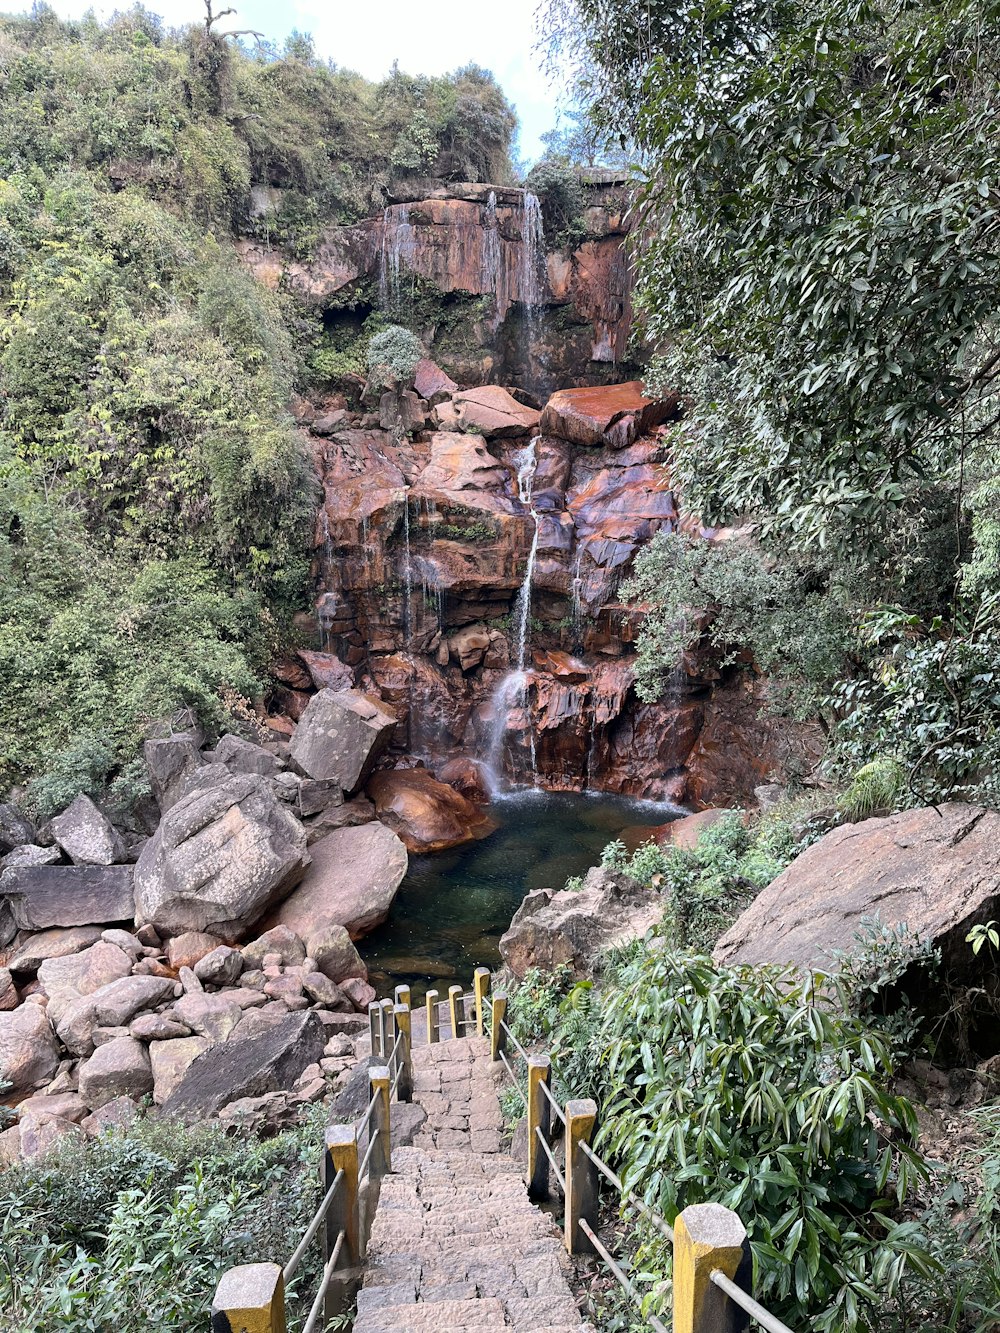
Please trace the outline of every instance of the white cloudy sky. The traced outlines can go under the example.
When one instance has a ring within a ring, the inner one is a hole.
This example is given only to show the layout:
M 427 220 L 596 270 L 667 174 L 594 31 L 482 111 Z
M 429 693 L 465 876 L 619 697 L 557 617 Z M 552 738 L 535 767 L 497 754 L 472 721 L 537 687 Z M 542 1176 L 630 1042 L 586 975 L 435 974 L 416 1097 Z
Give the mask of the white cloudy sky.
M 541 72 L 539 56 L 534 52 L 536 0 L 369 0 L 226 0 L 216 8 L 237 7 L 237 17 L 225 20 L 223 26 L 253 28 L 280 42 L 291 29 L 312 33 L 319 55 L 374 79 L 386 75 L 394 60 L 408 73 L 445 73 L 471 61 L 493 70 L 521 119 L 520 155 L 532 161 L 540 152 L 538 136 L 556 122 L 556 95 Z M 148 8 L 161 15 L 172 26 L 203 19 L 203 0 L 144 0 Z M 51 0 L 53 7 L 64 16 L 78 16 L 91 7 L 101 14 L 128 7 L 129 0 L 98 4 L 90 0 Z

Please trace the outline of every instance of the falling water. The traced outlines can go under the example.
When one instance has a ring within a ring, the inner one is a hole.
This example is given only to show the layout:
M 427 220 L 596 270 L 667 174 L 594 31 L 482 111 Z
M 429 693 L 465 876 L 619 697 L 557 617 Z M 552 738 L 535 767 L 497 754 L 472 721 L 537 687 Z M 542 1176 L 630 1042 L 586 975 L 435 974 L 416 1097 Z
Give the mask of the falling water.
M 543 277 L 544 253 L 544 233 L 540 200 L 528 190 L 523 195 L 522 217 L 521 270 L 519 276 L 520 297 L 524 308 L 524 349 L 529 383 L 534 383 L 536 366 L 535 350 L 539 337 L 544 289 Z
M 412 570 L 409 505 L 409 488 L 404 486 L 403 495 L 404 562 L 403 577 L 404 588 L 403 615 L 404 647 L 408 647 L 412 636 Z
M 401 303 L 401 272 L 404 265 L 412 270 L 416 251 L 416 234 L 409 217 L 409 210 L 406 204 L 388 205 L 384 210 L 379 269 L 379 286 L 380 304 L 385 311 L 397 311 Z
M 528 445 L 514 454 L 519 499 L 530 511 L 534 528 L 523 580 L 514 605 L 517 659 L 517 668 L 502 678 L 492 696 L 492 720 L 489 733 L 486 765 L 494 792 L 502 787 L 502 762 L 504 745 L 512 711 L 516 709 L 526 712 L 532 776 L 534 781 L 537 771 L 536 741 L 530 714 L 527 708 L 529 677 L 527 667 L 530 642 L 532 583 L 537 555 L 539 535 L 538 515 L 532 505 L 532 492 L 537 462 L 538 437 L 534 437 Z

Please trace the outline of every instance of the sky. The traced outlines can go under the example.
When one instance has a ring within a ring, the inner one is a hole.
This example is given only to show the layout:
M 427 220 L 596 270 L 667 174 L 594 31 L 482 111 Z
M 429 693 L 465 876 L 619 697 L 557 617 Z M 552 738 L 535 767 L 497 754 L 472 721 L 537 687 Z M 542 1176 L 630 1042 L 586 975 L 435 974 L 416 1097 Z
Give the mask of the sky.
M 541 154 L 539 136 L 557 122 L 556 92 L 545 80 L 534 45 L 536 0 L 504 0 L 497 4 L 476 0 L 330 0 L 217 0 L 216 9 L 237 8 L 237 14 L 222 21 L 218 29 L 252 28 L 280 44 L 291 30 L 311 33 L 318 55 L 375 80 L 385 76 L 395 60 L 407 74 L 443 74 L 471 62 L 492 70 L 518 113 L 520 123 L 519 156 L 530 163 Z M 204 20 L 204 0 L 144 0 L 148 9 L 161 15 L 170 27 Z M 130 0 L 107 3 L 91 0 L 50 0 L 52 7 L 63 17 L 78 17 L 90 8 L 102 15 L 129 7 Z

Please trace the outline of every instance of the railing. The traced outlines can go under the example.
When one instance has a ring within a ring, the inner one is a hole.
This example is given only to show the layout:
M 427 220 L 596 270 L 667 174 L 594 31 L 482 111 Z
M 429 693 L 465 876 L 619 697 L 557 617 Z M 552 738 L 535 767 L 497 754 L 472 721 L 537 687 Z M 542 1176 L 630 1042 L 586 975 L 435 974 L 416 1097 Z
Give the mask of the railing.
M 504 1065 L 527 1117 L 527 1159 L 526 1182 L 529 1197 L 539 1200 L 549 1199 L 551 1178 L 558 1182 L 564 1201 L 564 1241 L 569 1254 L 594 1253 L 602 1259 L 654 1333 L 668 1333 L 662 1321 L 652 1314 L 641 1314 L 642 1296 L 598 1235 L 598 1207 L 602 1180 L 610 1184 L 623 1202 L 636 1210 L 657 1233 L 671 1243 L 673 1250 L 672 1333 L 736 1333 L 748 1327 L 750 1318 L 770 1333 L 791 1333 L 787 1326 L 757 1303 L 751 1294 L 752 1266 L 747 1232 L 737 1215 L 719 1204 L 691 1205 L 679 1215 L 674 1226 L 629 1189 L 592 1147 L 597 1121 L 597 1105 L 592 1099 L 570 1099 L 561 1107 L 552 1090 L 552 1062 L 547 1054 L 528 1054 L 506 1021 L 507 996 L 501 991 L 491 996 L 489 1031 L 491 1060 Z M 553 1147 L 553 1117 L 563 1126 L 564 1168 L 560 1169 Z M 511 1055 L 525 1065 L 523 1080 L 516 1074 Z
M 412 1037 L 409 987 L 396 987 L 395 1002 L 386 1000 L 368 1006 L 373 1060 L 368 1069 L 370 1100 L 359 1122 L 327 1126 L 320 1169 L 325 1195 L 285 1267 L 270 1263 L 244 1265 L 228 1270 L 219 1281 L 212 1304 L 211 1321 L 212 1333 L 286 1333 L 286 1290 L 318 1235 L 322 1238 L 322 1275 L 301 1333 L 316 1333 L 351 1308 L 382 1178 L 391 1172 L 391 1103 L 412 1100 Z
M 471 993 L 452 985 L 445 1000 L 434 989 L 426 994 L 425 1035 L 429 1044 L 474 1033 L 489 1038 L 491 1060 L 504 1066 L 525 1109 L 528 1131 L 527 1192 L 533 1200 L 549 1199 L 551 1178 L 557 1181 L 564 1200 L 564 1243 L 569 1254 L 597 1254 L 641 1313 L 641 1295 L 597 1233 L 601 1181 L 606 1181 L 625 1204 L 635 1209 L 673 1248 L 672 1333 L 742 1333 L 752 1319 L 769 1333 L 791 1333 L 790 1329 L 752 1298 L 752 1260 L 745 1228 L 736 1214 L 716 1203 L 688 1206 L 673 1225 L 629 1189 L 593 1148 L 598 1108 L 592 1099 L 570 1099 L 562 1106 L 552 1091 L 551 1057 L 527 1052 L 506 1022 L 507 996 L 503 991 L 490 995 L 490 972 L 477 968 Z M 373 1063 L 369 1067 L 370 1098 L 366 1112 L 356 1124 L 328 1126 L 321 1169 L 324 1197 L 286 1266 L 254 1264 L 231 1269 L 219 1281 L 212 1307 L 212 1333 L 286 1333 L 285 1290 L 318 1234 L 323 1238 L 323 1272 L 302 1333 L 313 1333 L 350 1308 L 382 1179 L 392 1171 L 390 1134 L 392 1101 L 407 1102 L 412 1096 L 412 1018 L 409 987 L 396 987 L 395 998 L 368 1006 Z M 553 1118 L 562 1125 L 565 1151 L 561 1170 L 553 1146 Z M 660 1319 L 650 1313 L 640 1317 L 657 1333 L 668 1333 Z M 510 1056 L 525 1065 L 524 1088 Z M 360 1141 L 367 1145 L 359 1161 Z

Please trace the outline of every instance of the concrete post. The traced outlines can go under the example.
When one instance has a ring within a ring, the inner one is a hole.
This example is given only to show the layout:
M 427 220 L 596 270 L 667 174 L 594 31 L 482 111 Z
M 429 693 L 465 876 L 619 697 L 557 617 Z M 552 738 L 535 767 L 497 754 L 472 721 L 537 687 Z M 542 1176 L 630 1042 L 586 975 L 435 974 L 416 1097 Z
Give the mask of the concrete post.
M 369 1170 L 371 1182 L 376 1182 L 391 1171 L 390 1118 L 390 1074 L 387 1066 L 371 1066 L 369 1069 L 370 1097 L 377 1097 L 370 1121 L 369 1131 L 373 1139 L 377 1135 L 377 1140 L 370 1159 Z
M 427 990 L 425 999 L 426 1011 L 427 1039 L 428 1044 L 437 1044 L 440 1040 L 439 994 L 437 990 Z
M 711 1272 L 718 1269 L 743 1290 L 750 1293 L 752 1269 L 750 1249 L 745 1229 L 737 1215 L 718 1203 L 691 1205 L 679 1215 L 674 1224 L 673 1260 L 673 1333 L 744 1333 L 749 1327 L 749 1317 L 709 1280 Z
M 485 1000 L 490 988 L 491 975 L 489 969 L 483 967 L 475 968 L 473 981 L 475 1001 L 475 1008 L 477 1035 L 481 1037 L 484 1035 L 484 1012 Z
M 408 1004 L 399 1003 L 395 1007 L 394 1012 L 395 1026 L 400 1038 L 400 1046 L 397 1063 L 398 1072 L 397 1101 L 408 1103 L 412 1101 L 413 1082 L 412 1067 L 412 1041 L 411 1012 Z
M 462 987 L 458 985 L 449 986 L 448 998 L 450 1018 L 453 1038 L 457 1038 L 463 1035 L 460 1017 L 461 1012 L 464 1006 L 460 1006 L 459 1001 L 462 994 Z
M 380 1023 L 381 1009 L 378 1001 L 372 1001 L 368 1006 L 369 1028 L 371 1051 L 371 1055 L 373 1059 L 383 1058 L 383 1053 L 381 1047 L 381 1027 Z
M 550 1086 L 551 1076 L 550 1058 L 546 1055 L 529 1057 L 528 1064 L 527 1127 L 528 1133 L 528 1163 L 526 1180 L 528 1196 L 535 1201 L 549 1198 L 549 1161 L 539 1141 L 538 1130 L 546 1143 L 551 1143 L 551 1106 L 540 1085 Z
M 211 1333 L 286 1333 L 284 1286 L 282 1269 L 274 1263 L 257 1263 L 233 1268 L 223 1274 L 217 1286 L 211 1309 Z
M 324 1321 L 328 1322 L 349 1309 L 352 1294 L 351 1279 L 338 1278 L 337 1274 L 344 1270 L 353 1271 L 361 1264 L 363 1247 L 361 1236 L 358 1169 L 359 1161 L 356 1129 L 354 1125 L 330 1125 L 325 1132 L 325 1146 L 323 1188 L 328 1191 L 338 1171 L 343 1170 L 343 1179 L 328 1209 L 323 1237 L 323 1263 L 324 1269 L 335 1246 L 340 1232 L 344 1231 L 344 1240 L 335 1271 L 328 1288 L 324 1308 Z
M 495 1063 L 499 1061 L 501 1052 L 505 1052 L 507 1043 L 507 1035 L 502 1025 L 504 1023 L 507 1009 L 507 993 L 497 992 L 491 998 L 491 1031 L 490 1035 L 491 1051 L 491 1061 Z
M 579 1226 L 583 1219 L 596 1231 L 598 1223 L 597 1212 L 599 1183 L 597 1169 L 580 1148 L 580 1143 L 591 1145 L 596 1123 L 597 1107 L 592 1099 L 574 1099 L 566 1103 L 565 1175 L 566 1183 L 565 1212 L 565 1246 L 570 1254 L 592 1253 L 595 1247 Z

